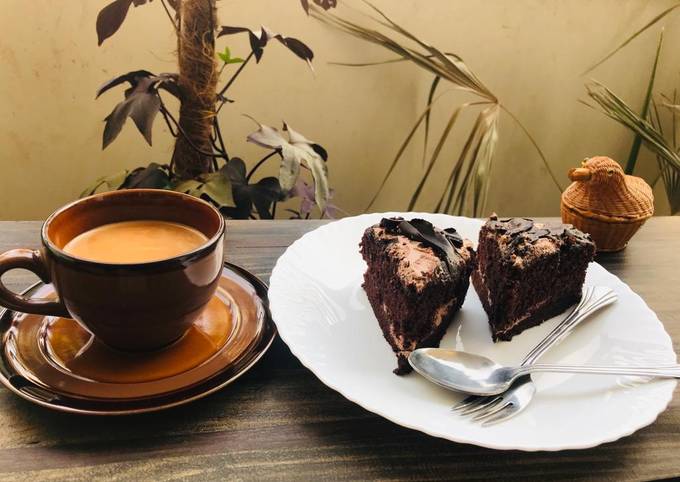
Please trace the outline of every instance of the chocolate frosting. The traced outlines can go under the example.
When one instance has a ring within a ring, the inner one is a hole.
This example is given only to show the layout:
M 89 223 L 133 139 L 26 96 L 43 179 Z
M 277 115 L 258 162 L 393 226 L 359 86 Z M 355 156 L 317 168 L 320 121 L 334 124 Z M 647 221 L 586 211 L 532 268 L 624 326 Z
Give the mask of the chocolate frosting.
M 546 238 L 556 242 L 561 242 L 567 237 L 572 238 L 573 241 L 584 243 L 593 243 L 589 235 L 575 228 L 571 224 L 551 223 L 535 223 L 531 218 L 505 218 L 499 219 L 496 214 L 492 214 L 487 224 L 489 228 L 498 232 L 508 235 L 511 239 L 511 244 L 516 245 L 527 243 L 532 244 L 536 243 L 539 239 Z
M 453 264 L 453 260 L 459 257 L 455 248 L 463 248 L 463 239 L 454 228 L 449 228 L 442 230 L 434 226 L 429 222 L 423 219 L 416 218 L 408 221 L 400 217 L 394 217 L 392 218 L 383 218 L 380 223 L 380 227 L 384 228 L 386 232 L 395 235 L 402 235 L 412 240 L 417 241 L 433 249 L 436 255 L 445 262 L 452 275 L 456 272 L 456 268 Z

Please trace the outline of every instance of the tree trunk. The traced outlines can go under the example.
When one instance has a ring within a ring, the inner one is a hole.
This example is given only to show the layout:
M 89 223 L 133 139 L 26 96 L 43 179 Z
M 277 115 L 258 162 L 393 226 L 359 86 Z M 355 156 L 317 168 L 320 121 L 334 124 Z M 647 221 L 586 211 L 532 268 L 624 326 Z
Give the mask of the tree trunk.
M 180 0 L 178 4 L 179 26 L 178 41 L 179 87 L 183 96 L 178 121 L 182 131 L 177 138 L 172 159 L 174 173 L 182 179 L 189 179 L 212 171 L 214 161 L 210 156 L 197 152 L 213 153 L 211 138 L 213 121 L 215 115 L 217 72 L 215 61 L 215 33 L 217 25 L 215 0 Z

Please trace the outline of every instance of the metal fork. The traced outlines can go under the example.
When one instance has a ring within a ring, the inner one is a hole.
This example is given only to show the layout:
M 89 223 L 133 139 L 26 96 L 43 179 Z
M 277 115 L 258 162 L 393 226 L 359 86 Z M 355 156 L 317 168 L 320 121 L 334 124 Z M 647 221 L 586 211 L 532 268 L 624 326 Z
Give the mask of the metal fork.
M 452 411 L 465 416 L 471 416 L 473 421 L 480 422 L 482 426 L 486 426 L 501 422 L 518 414 L 528 406 L 536 392 L 536 387 L 528 374 L 520 378 L 505 392 L 499 395 L 491 396 L 469 396 L 452 407 Z M 609 288 L 600 286 L 586 288 L 580 301 L 566 318 L 562 320 L 524 359 L 520 365 L 533 364 L 549 349 L 560 341 L 577 325 L 597 310 L 614 302 L 618 298 L 615 292 Z

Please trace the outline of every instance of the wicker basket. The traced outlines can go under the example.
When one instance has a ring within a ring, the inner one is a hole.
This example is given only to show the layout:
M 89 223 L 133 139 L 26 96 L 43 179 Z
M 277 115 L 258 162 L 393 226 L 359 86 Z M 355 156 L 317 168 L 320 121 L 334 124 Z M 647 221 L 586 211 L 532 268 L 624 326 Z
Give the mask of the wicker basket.
M 618 163 L 607 157 L 594 157 L 583 161 L 582 167 L 571 169 L 568 175 L 573 182 L 563 193 L 561 199 L 561 214 L 563 222 L 572 224 L 579 229 L 590 234 L 593 238 L 599 251 L 618 251 L 624 248 L 630 239 L 635 233 L 653 213 L 653 196 L 651 187 L 641 178 L 625 174 Z

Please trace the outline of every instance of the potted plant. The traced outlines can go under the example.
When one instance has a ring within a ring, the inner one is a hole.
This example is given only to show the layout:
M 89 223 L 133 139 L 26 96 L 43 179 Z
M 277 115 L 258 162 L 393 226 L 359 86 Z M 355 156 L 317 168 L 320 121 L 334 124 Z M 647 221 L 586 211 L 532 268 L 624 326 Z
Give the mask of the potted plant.
M 314 53 L 303 41 L 272 31 L 264 26 L 258 29 L 230 26 L 218 26 L 216 0 L 160 0 L 155 3 L 160 4 L 177 36 L 178 73 L 156 73 L 145 70 L 130 71 L 107 81 L 97 90 L 97 97 L 115 88 L 125 85 L 124 97 L 105 119 L 102 145 L 104 149 L 115 140 L 129 117 L 150 146 L 152 142 L 152 126 L 159 113 L 175 140 L 172 157 L 167 164 L 154 163 L 100 178 L 82 193 L 86 195 L 102 190 L 134 188 L 163 188 L 187 193 L 212 201 L 227 216 L 243 219 L 254 218 L 270 219 L 275 216 L 277 203 L 295 196 L 302 198 L 300 209 L 292 211 L 296 217 L 309 217 L 312 205 L 316 205 L 321 216 L 330 215 L 337 209 L 328 202 L 332 194 L 327 177 L 327 151 L 319 144 L 310 140 L 284 123 L 282 131 L 255 121 L 257 129 L 246 139 L 268 150 L 266 155 L 252 164 L 230 155 L 219 121 L 219 112 L 235 100 L 228 98 L 229 90 L 246 66 L 261 62 L 266 47 L 273 43 L 279 43 L 311 67 Z M 119 30 L 131 9 L 149 4 L 153 0 L 113 0 L 99 12 L 96 24 L 99 45 Z M 248 35 L 251 50 L 244 58 L 233 56 L 228 46 L 218 53 L 215 47 L 216 39 L 237 34 Z M 254 179 L 258 169 L 270 159 L 279 159 L 279 176 Z M 169 94 L 180 102 L 179 112 L 175 115 L 163 100 Z M 316 4 L 326 9 L 336 5 L 334 0 L 315 0 Z M 221 84 L 220 77 L 227 74 L 229 78 Z M 309 7 L 307 0 L 301 0 L 306 11 Z

